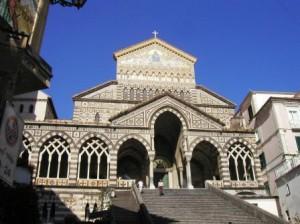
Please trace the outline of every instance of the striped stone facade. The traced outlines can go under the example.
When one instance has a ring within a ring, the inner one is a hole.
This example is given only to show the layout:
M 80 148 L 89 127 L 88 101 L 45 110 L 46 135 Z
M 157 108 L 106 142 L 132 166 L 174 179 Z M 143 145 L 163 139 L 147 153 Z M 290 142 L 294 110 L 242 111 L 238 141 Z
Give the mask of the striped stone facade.
M 259 159 L 256 150 L 256 139 L 253 131 L 243 126 L 243 118 L 237 118 L 239 125 L 233 124 L 235 105 L 228 100 L 202 86 L 196 86 L 194 68 L 195 58 L 173 47 L 160 39 L 154 38 L 129 48 L 116 52 L 114 56 L 117 61 L 117 80 L 100 85 L 76 95 L 74 99 L 74 112 L 72 120 L 25 121 L 24 136 L 29 154 L 29 162 L 33 167 L 33 182 L 39 192 L 41 213 L 46 202 L 48 206 L 55 201 L 57 215 L 56 220 L 62 220 L 65 215 L 72 213 L 83 220 L 86 203 L 107 206 L 107 196 L 112 188 L 127 188 L 131 186 L 133 180 L 119 179 L 118 172 L 120 152 L 129 142 L 133 142 L 145 151 L 144 159 L 145 185 L 150 188 L 154 188 L 154 169 L 156 169 L 157 149 L 155 148 L 156 124 L 162 115 L 171 114 L 176 118 L 181 128 L 176 144 L 175 155 L 176 164 L 168 169 L 171 181 L 169 186 L 173 188 L 193 188 L 192 180 L 191 165 L 197 147 L 204 143 L 215 149 L 219 177 L 205 180 L 218 187 L 235 190 L 237 193 L 246 189 L 255 193 L 257 189 L 263 189 L 263 182 Z M 171 73 L 164 72 L 169 66 L 174 66 Z M 136 58 L 134 65 L 130 65 L 130 57 Z M 230 162 L 235 166 L 236 170 L 230 172 Z M 237 165 L 244 175 L 239 177 Z M 138 66 L 140 62 L 139 74 L 133 69 Z M 173 70 L 177 71 L 176 78 L 172 78 Z M 91 164 L 95 164 L 96 170 L 90 168 Z M 148 52 L 152 61 L 147 62 Z M 243 161 L 244 165 L 238 165 L 238 161 Z M 237 171 L 235 178 L 231 177 Z M 161 76 L 158 80 L 154 76 Z M 231 157 L 231 150 L 235 150 Z M 148 74 L 151 70 L 154 75 Z M 177 180 L 174 176 L 179 176 Z M 236 159 L 241 156 L 240 160 Z

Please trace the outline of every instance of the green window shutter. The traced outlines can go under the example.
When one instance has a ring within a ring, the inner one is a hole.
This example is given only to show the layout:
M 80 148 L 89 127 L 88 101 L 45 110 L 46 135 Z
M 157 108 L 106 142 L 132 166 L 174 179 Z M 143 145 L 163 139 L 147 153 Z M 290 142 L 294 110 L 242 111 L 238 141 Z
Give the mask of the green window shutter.
M 300 151 L 300 136 L 297 136 L 296 139 L 297 146 L 298 148 L 299 153 Z

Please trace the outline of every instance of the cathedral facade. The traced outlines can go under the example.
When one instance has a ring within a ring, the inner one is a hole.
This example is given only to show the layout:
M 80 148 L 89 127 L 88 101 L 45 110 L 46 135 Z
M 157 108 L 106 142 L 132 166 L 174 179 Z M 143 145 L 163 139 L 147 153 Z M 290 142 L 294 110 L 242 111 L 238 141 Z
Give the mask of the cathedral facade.
M 41 207 L 48 201 L 62 201 L 57 206 L 57 212 L 64 207 L 83 219 L 86 203 L 104 203 L 100 197 L 107 188 L 129 188 L 135 181 L 142 180 L 147 188 L 156 188 L 159 180 L 163 180 L 165 188 L 203 188 L 207 182 L 217 187 L 237 193 L 245 191 L 264 194 L 264 183 L 257 151 L 254 131 L 244 126 L 243 118 L 235 116 L 235 104 L 203 86 L 196 84 L 194 66 L 198 59 L 158 38 L 150 39 L 113 53 L 116 64 L 116 80 L 101 84 L 78 94 L 73 97 L 74 105 L 73 118 L 69 120 L 54 119 L 41 121 L 27 120 L 24 131 L 24 142 L 25 150 L 21 155 L 26 155 L 33 168 L 33 183 L 39 191 Z

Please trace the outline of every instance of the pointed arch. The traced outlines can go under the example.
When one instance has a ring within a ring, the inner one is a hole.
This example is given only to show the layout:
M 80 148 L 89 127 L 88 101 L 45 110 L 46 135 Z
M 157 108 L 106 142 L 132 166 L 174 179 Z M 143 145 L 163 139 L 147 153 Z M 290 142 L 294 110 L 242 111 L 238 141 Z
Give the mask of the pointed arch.
M 246 141 L 246 140 L 239 138 L 233 138 L 229 140 L 225 146 L 226 147 L 228 164 L 229 164 L 229 168 L 231 180 L 238 180 L 251 181 L 256 180 L 256 176 L 255 157 L 255 152 L 253 146 Z
M 180 121 L 182 126 L 183 130 L 187 130 L 188 128 L 188 123 L 186 118 L 176 109 L 169 106 L 161 108 L 160 108 L 152 113 L 150 116 L 148 127 L 152 130 L 154 130 L 154 127 L 156 119 L 163 113 L 168 111 L 169 112 L 173 113 Z
M 108 147 L 109 152 L 112 149 L 113 145 L 113 144 L 109 138 L 106 135 L 99 133 L 90 132 L 88 133 L 81 138 L 76 142 L 78 146 L 78 148 L 81 148 L 84 143 L 89 139 L 94 137 L 97 138 L 101 139 Z
M 109 151 L 109 147 L 107 143 L 108 141 L 103 136 L 91 133 L 81 139 L 82 143 L 79 151 L 78 160 L 78 172 L 77 179 L 108 179 L 109 175 L 109 170 L 108 166 L 110 159 Z M 110 148 L 112 147 L 110 144 Z
M 151 149 L 149 142 L 146 139 L 141 136 L 137 134 L 130 134 L 126 135 L 119 139 L 115 145 L 116 152 L 117 151 L 118 151 L 123 143 L 130 139 L 134 139 L 138 141 L 143 144 L 146 149 L 148 152 L 152 150 Z
M 223 150 L 222 151 L 222 146 L 214 139 L 210 137 L 198 136 L 200 137 L 198 137 L 191 142 L 189 148 L 190 149 L 193 151 L 198 144 L 204 141 L 208 142 L 214 146 L 217 150 L 219 154 L 221 154 Z
M 68 178 L 69 171 L 70 155 L 70 145 L 64 137 L 57 135 L 53 135 L 55 136 L 50 136 L 50 138 L 46 140 L 41 146 L 39 156 L 38 177 L 53 178 Z
M 52 137 L 56 136 L 60 136 L 62 138 L 69 144 L 70 148 L 74 148 L 75 146 L 74 140 L 73 140 L 71 136 L 70 136 L 66 133 L 62 131 L 52 131 L 48 133 L 43 136 L 38 140 L 37 145 L 39 148 L 49 139 Z

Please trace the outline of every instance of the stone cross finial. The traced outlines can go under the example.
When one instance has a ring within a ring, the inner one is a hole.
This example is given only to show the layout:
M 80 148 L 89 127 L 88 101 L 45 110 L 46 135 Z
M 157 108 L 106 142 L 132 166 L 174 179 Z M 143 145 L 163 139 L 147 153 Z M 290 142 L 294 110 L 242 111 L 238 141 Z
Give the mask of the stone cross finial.
M 152 33 L 154 36 L 154 38 L 157 38 L 158 33 L 159 34 L 155 29 Z

